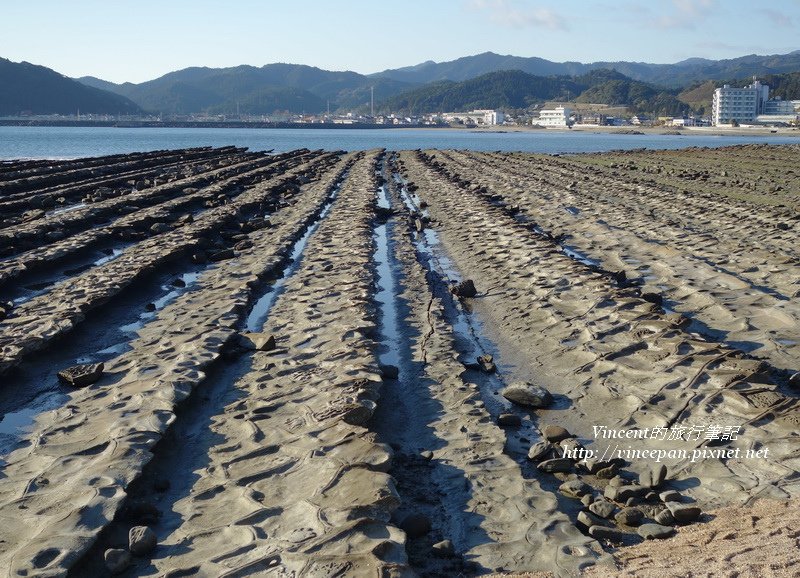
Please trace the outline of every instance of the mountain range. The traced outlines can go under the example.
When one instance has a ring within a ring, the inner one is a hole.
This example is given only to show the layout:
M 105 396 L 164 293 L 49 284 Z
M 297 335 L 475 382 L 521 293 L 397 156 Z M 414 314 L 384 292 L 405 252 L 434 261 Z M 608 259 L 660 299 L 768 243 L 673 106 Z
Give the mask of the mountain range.
M 278 109 L 298 113 L 353 110 L 368 111 L 373 98 L 376 111 L 405 110 L 421 113 L 472 107 L 498 108 L 503 107 L 520 108 L 546 100 L 572 100 L 630 105 L 637 110 L 679 110 L 707 102 L 708 92 L 721 81 L 741 80 L 800 71 L 800 50 L 783 55 L 752 55 L 726 60 L 689 59 L 671 65 L 633 62 L 558 63 L 535 57 L 501 55 L 490 52 L 439 63 L 428 61 L 417 65 L 364 75 L 349 71 L 328 71 L 307 65 L 271 64 L 259 67 L 245 65 L 227 68 L 194 67 L 176 71 L 146 82 L 117 84 L 93 77 L 72 80 L 44 67 L 0 59 L 0 114 L 37 113 L 73 113 L 77 110 L 100 113 L 136 113 L 140 111 L 173 114 L 201 112 L 224 114 L 270 114 Z M 694 90 L 692 102 L 679 96 L 682 88 Z M 696 89 L 711 80 L 702 91 Z

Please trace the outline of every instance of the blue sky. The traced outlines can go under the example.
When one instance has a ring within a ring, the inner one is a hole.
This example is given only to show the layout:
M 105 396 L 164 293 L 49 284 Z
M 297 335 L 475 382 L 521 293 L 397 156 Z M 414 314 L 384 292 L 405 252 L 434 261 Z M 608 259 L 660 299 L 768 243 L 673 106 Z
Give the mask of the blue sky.
M 565 61 L 629 60 L 668 63 L 691 57 L 720 59 L 752 54 L 780 54 L 800 49 L 800 0 L 773 0 L 763 3 L 752 0 L 561 0 L 557 2 L 533 0 L 400 0 L 396 2 L 299 0 L 280 2 L 272 0 L 29 0 L 25 2 L 4 0 L 0 5 L 0 57 L 45 65 L 71 77 L 90 75 L 117 82 L 141 82 L 187 66 L 217 67 L 278 62 L 307 64 L 331 70 L 354 70 L 365 74 L 431 60 L 442 61 L 487 51 Z

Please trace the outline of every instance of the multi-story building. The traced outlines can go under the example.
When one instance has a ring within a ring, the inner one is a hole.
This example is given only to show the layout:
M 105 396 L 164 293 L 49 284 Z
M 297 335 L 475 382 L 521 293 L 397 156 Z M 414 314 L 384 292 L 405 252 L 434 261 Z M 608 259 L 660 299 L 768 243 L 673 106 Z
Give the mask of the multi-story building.
M 470 112 L 456 112 L 442 113 L 441 117 L 448 122 L 461 122 L 469 124 L 482 125 L 500 125 L 504 123 L 505 119 L 504 113 L 500 111 L 489 109 L 477 109 Z
M 569 107 L 559 106 L 554 109 L 543 109 L 540 111 L 538 120 L 534 119 L 533 124 L 537 124 L 544 127 L 567 127 L 571 125 L 571 119 L 572 111 Z
M 769 87 L 754 79 L 754 83 L 744 88 L 734 88 L 728 85 L 716 89 L 713 96 L 712 109 L 712 125 L 718 125 L 755 121 L 758 115 L 763 114 L 769 96 Z

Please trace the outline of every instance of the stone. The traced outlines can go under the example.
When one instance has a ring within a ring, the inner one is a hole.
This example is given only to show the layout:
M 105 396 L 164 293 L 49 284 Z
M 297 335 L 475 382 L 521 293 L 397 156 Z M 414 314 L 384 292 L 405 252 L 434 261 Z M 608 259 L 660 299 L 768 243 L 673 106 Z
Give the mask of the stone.
M 657 513 L 653 518 L 658 524 L 668 526 L 674 524 L 675 520 L 672 514 L 668 509 L 664 509 Z
M 575 438 L 568 438 L 559 442 L 559 446 L 564 457 L 568 457 L 578 462 L 586 455 L 584 446 Z
M 185 288 L 186 286 L 186 282 L 181 278 L 175 278 L 171 283 L 172 286 L 179 288 Z
M 799 389 L 800 391 L 800 372 L 797 372 L 790 376 L 790 377 L 788 381 L 789 385 L 794 389 Z
M 237 242 L 234 247 L 234 250 L 240 252 L 252 248 L 254 245 L 252 241 L 247 239 Z
M 666 479 L 667 473 L 666 465 L 662 464 L 654 468 L 646 470 L 639 475 L 639 485 L 650 488 L 656 488 Z
M 675 529 L 673 527 L 659 524 L 650 523 L 641 525 L 637 530 L 637 533 L 643 538 L 647 540 L 658 539 L 664 539 L 670 537 L 675 533 Z
M 420 455 L 423 459 L 427 461 L 431 461 L 433 459 L 434 455 L 432 451 L 428 450 L 425 450 L 420 453 Z
M 603 499 L 599 499 L 590 504 L 588 508 L 590 512 L 602 518 L 610 518 L 613 514 L 616 508 L 614 504 L 607 500 Z
M 521 417 L 515 414 L 507 413 L 502 413 L 498 418 L 498 425 L 508 427 L 520 427 L 522 423 Z
M 607 540 L 613 542 L 622 542 L 628 534 L 616 529 L 600 525 L 594 525 L 589 528 L 589 535 L 598 540 Z
M 532 445 L 528 452 L 528 459 L 534 461 L 540 461 L 548 457 L 552 452 L 553 446 L 548 442 L 543 441 Z
M 541 471 L 549 473 L 566 472 L 572 471 L 573 463 L 571 460 L 564 458 L 554 458 L 540 462 L 537 467 Z
M 431 529 L 431 522 L 429 518 L 423 514 L 413 513 L 406 516 L 400 524 L 399 526 L 407 535 L 409 539 L 419 538 L 427 534 Z
M 491 374 L 496 372 L 496 366 L 493 360 L 493 356 L 488 354 L 477 357 L 477 363 L 481 371 L 485 373 Z
M 127 550 L 123 549 L 111 548 L 113 549 L 107 549 L 104 554 L 104 559 L 106 567 L 112 575 L 122 574 L 130 565 L 132 561 L 132 556 Z
M 422 232 L 424 229 L 424 224 L 422 220 L 418 218 L 414 220 L 414 226 L 417 232 Z
M 689 523 L 697 520 L 700 516 L 702 512 L 700 508 L 691 504 L 682 504 L 675 502 L 668 502 L 667 507 L 677 523 Z
M 596 473 L 596 476 L 601 479 L 611 479 L 615 477 L 619 468 L 615 464 L 610 466 L 599 469 Z
M 157 544 L 156 534 L 148 526 L 133 526 L 129 532 L 129 549 L 132 554 L 138 556 L 146 556 L 154 550 Z
M 160 234 L 165 233 L 171 230 L 170 226 L 167 224 L 162 222 L 158 222 L 153 224 L 150 228 L 150 232 L 156 234 Z
M 458 297 L 467 298 L 475 297 L 477 295 L 477 291 L 473 281 L 471 279 L 467 279 L 457 284 L 451 288 L 451 292 Z
M 204 264 L 208 262 L 208 255 L 203 251 L 199 251 L 192 254 L 191 261 L 195 264 Z
M 233 248 L 229 248 L 214 252 L 207 258 L 213 262 L 217 262 L 228 259 L 232 258 L 236 255 Z
M 379 368 L 381 375 L 384 379 L 390 379 L 394 380 L 398 379 L 399 375 L 399 369 L 397 366 L 386 364 L 380 364 Z
M 659 494 L 659 498 L 663 503 L 672 502 L 679 502 L 681 499 L 681 494 L 674 490 L 667 490 Z
M 276 341 L 273 335 L 265 333 L 240 333 L 238 341 L 240 346 L 248 350 L 261 351 L 270 351 L 276 349 Z
M 573 437 L 566 429 L 560 426 L 551 424 L 552 425 L 545 425 L 542 431 L 544 438 L 551 442 L 557 443 L 568 438 Z
M 434 555 L 440 557 L 448 557 L 453 556 L 455 552 L 453 544 L 450 540 L 443 540 L 432 545 L 432 550 Z
M 620 486 L 616 486 L 608 485 L 604 493 L 605 497 L 611 500 L 621 502 L 625 502 L 630 498 L 637 498 L 647 494 L 648 489 L 638 485 Z
M 553 401 L 552 396 L 547 389 L 541 386 L 527 382 L 514 382 L 502 390 L 501 395 L 513 403 L 527 407 L 538 408 L 543 408 L 549 406 Z
M 631 507 L 625 507 L 618 512 L 615 517 L 615 520 L 618 524 L 626 526 L 635 526 L 639 525 L 644 517 L 644 513 L 637 508 Z
M 57 377 L 62 384 L 74 387 L 85 387 L 97 382 L 102 376 L 104 368 L 104 363 L 99 363 L 95 364 L 86 364 L 73 366 L 58 372 Z
M 581 503 L 586 507 L 590 506 L 593 502 L 594 500 L 594 496 L 590 493 L 586 493 L 581 499 Z
M 589 512 L 585 511 L 580 511 L 577 516 L 577 521 L 584 525 L 587 529 L 593 526 L 602 526 L 611 527 L 611 521 L 603 519 Z
M 560 493 L 568 497 L 578 499 L 591 492 L 591 487 L 580 479 L 574 479 L 565 482 L 560 485 L 559 490 Z

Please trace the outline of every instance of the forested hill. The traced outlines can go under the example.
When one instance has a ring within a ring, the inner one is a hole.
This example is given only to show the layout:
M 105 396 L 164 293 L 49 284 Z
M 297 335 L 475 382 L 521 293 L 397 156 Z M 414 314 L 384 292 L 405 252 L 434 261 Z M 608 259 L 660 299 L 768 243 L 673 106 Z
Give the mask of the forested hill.
M 689 111 L 689 106 L 678 99 L 675 91 L 630 79 L 617 72 L 609 70 L 596 70 L 580 76 L 536 76 L 520 71 L 503 71 L 493 72 L 461 82 L 442 81 L 409 91 L 383 101 L 380 107 L 381 111 L 417 114 L 487 108 L 524 108 L 550 100 L 630 106 L 634 112 L 648 112 L 660 115 L 682 114 Z
M 43 114 L 75 114 L 79 111 L 83 113 L 110 114 L 133 114 L 141 112 L 140 108 L 129 99 L 95 87 L 91 87 L 64 76 L 48 68 L 24 62 L 16 63 L 0 57 L 0 115 L 18 115 L 22 113 Z

